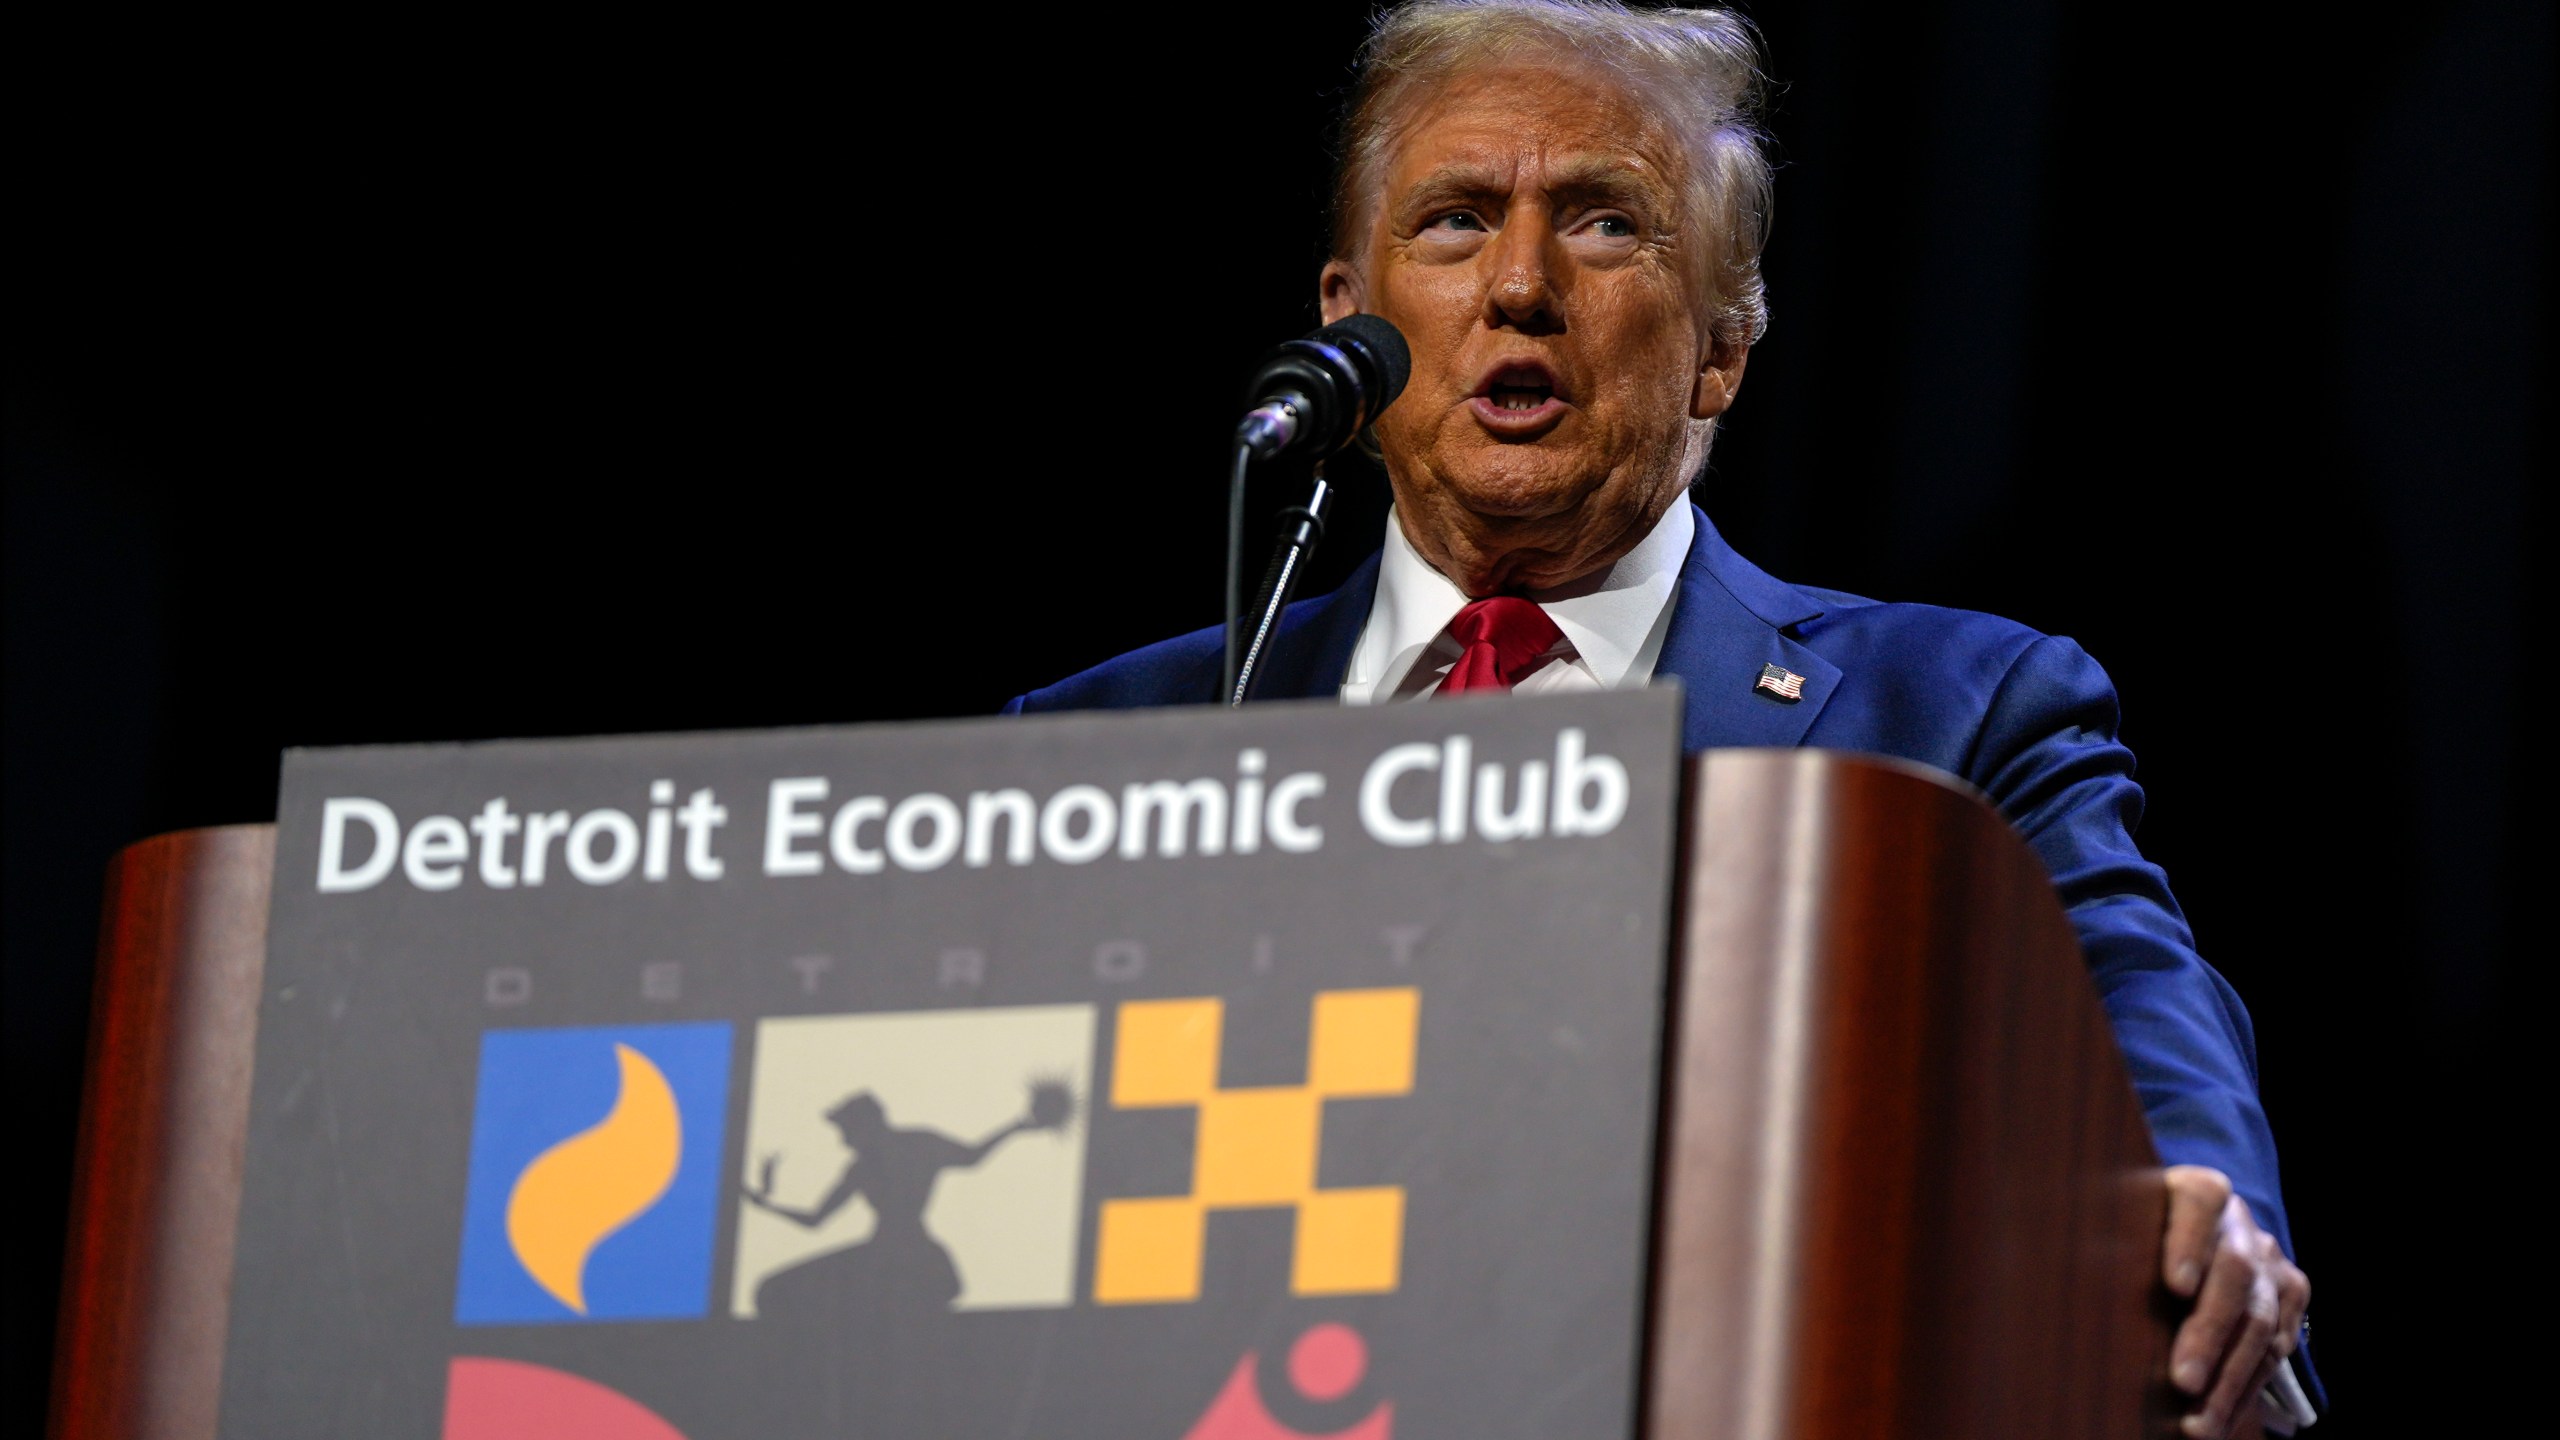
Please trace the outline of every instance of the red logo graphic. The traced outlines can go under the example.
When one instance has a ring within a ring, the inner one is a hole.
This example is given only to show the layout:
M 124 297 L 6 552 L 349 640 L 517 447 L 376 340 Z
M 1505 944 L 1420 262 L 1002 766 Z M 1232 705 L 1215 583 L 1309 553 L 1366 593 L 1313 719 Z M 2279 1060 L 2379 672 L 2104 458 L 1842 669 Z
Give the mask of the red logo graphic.
M 518 1361 L 484 1357 L 458 1357 L 451 1361 L 442 1440 L 556 1440 L 573 1435 L 583 1440 L 687 1440 L 679 1431 L 647 1408 L 608 1387 L 566 1372 Z
M 1200 1420 L 1187 1433 L 1183 1440 L 1392 1440 L 1392 1402 L 1384 1402 L 1349 1427 L 1320 1436 L 1295 1429 L 1276 1419 L 1263 1399 L 1258 1380 L 1259 1353 L 1248 1350 Z M 1367 1349 L 1358 1333 L 1346 1325 L 1329 1322 L 1312 1327 L 1293 1344 L 1286 1363 L 1290 1383 L 1303 1397 L 1316 1402 L 1338 1401 L 1358 1386 L 1367 1368 Z

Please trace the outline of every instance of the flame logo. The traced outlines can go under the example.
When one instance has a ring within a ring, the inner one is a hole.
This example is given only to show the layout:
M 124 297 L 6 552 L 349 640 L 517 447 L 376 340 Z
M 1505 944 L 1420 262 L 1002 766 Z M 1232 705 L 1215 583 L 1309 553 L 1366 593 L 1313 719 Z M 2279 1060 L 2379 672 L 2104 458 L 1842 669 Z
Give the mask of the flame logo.
M 640 1051 L 619 1042 L 612 1047 L 620 1067 L 620 1088 L 611 1110 L 596 1124 L 549 1147 L 528 1164 L 514 1183 L 506 1208 L 505 1230 L 518 1261 L 544 1291 L 581 1316 L 588 1314 L 583 1284 L 586 1261 L 604 1240 L 655 1205 L 672 1184 L 679 1168 L 682 1132 L 679 1108 L 665 1075 Z

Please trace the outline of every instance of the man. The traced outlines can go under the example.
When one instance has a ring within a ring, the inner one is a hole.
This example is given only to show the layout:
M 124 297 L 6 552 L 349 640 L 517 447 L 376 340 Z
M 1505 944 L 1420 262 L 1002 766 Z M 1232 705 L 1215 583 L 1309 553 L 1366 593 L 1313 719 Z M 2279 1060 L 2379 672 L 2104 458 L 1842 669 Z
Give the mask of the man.
M 1750 121 L 1758 83 L 1756 46 L 1745 23 L 1719 11 L 1626 12 L 1609 0 L 1416 0 L 1384 16 L 1367 49 L 1345 130 L 1332 251 L 1318 284 L 1326 321 L 1365 311 L 1391 321 L 1412 344 L 1412 380 L 1373 428 L 1395 501 L 1382 552 L 1336 594 L 1293 605 L 1262 672 L 1260 698 L 1333 696 L 1371 704 L 1466 690 L 1566 691 L 1682 680 L 1686 747 L 1804 745 L 1901 755 L 1965 777 L 1992 797 L 2048 864 L 2073 920 L 2163 1154 L 2171 1163 L 2163 1281 L 2192 1305 L 2172 1345 L 2172 1380 L 2193 1399 L 2187 1434 L 2227 1435 L 2253 1397 L 2276 1430 L 2312 1420 L 2308 1364 L 2294 1368 L 2309 1282 L 2290 1260 L 2272 1141 L 2257 1100 L 2251 1027 L 2236 995 L 2198 956 L 2173 896 L 2130 840 L 2141 805 L 2107 677 L 2077 646 L 1997 618 L 1791 587 L 1741 560 L 1685 498 L 1766 322 L 1759 270 L 1770 177 Z M 1214 628 L 1136 652 L 1013 702 L 1015 712 L 1212 702 L 1217 698 L 1222 638 Z

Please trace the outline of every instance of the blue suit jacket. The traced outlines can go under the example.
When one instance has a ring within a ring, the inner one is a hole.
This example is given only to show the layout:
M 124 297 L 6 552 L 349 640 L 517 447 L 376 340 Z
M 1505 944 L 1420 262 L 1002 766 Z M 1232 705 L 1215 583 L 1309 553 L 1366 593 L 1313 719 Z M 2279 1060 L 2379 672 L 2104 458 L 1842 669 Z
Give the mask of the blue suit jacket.
M 2117 739 L 2118 701 L 2107 675 L 2075 644 L 1990 615 L 1886 602 L 1784 584 L 1741 558 L 1700 513 L 1658 667 L 1685 683 L 1685 748 L 1808 746 L 1902 756 L 1962 777 L 1987 794 L 2046 862 L 2070 914 L 2164 1160 L 2213 1166 L 2229 1175 L 2258 1218 L 2292 1254 L 2271 1134 L 2259 1102 L 2252 1025 L 2235 991 L 2201 957 L 2161 870 L 2141 857 L 2131 837 L 2144 805 L 2131 754 Z M 1214 627 L 1142 649 L 1011 702 L 1008 713 L 1214 703 L 1222 664 L 1221 634 Z M 1375 555 L 1339 590 L 1287 610 L 1257 687 L 1259 700 L 1335 695 L 1374 600 L 1379 564 Z M 1805 676 L 1802 702 L 1782 705 L 1750 688 L 1766 662 Z

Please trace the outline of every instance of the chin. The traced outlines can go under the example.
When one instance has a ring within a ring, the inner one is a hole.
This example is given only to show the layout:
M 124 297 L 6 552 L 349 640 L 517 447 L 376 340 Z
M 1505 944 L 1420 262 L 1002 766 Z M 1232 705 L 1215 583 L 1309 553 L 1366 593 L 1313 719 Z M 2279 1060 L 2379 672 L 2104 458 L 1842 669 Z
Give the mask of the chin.
M 1531 519 L 1564 513 L 1577 507 L 1606 480 L 1607 470 L 1571 463 L 1566 456 L 1543 452 L 1533 446 L 1517 446 L 1465 455 L 1435 468 L 1445 489 L 1469 512 L 1490 517 Z

